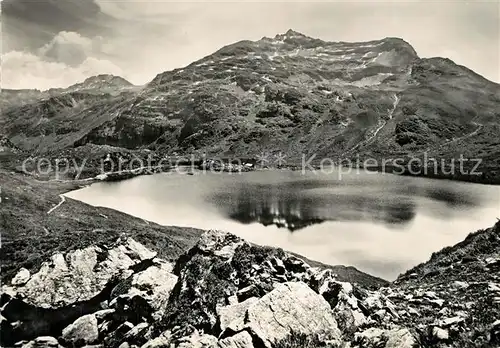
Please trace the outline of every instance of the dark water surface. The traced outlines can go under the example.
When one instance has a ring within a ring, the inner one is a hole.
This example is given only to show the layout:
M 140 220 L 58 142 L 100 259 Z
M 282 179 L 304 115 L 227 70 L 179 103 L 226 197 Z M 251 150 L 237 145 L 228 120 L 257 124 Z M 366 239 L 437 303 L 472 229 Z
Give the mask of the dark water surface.
M 366 272 L 392 280 L 400 273 L 421 262 L 428 260 L 432 252 L 461 241 L 469 232 L 492 226 L 500 214 L 500 187 L 430 179 L 404 177 L 365 172 L 344 175 L 340 181 L 336 173 L 326 174 L 285 171 L 261 171 L 242 174 L 210 174 L 198 172 L 194 176 L 170 173 L 140 177 L 119 183 L 99 183 L 66 195 L 93 205 L 113 208 L 161 224 L 226 230 L 259 244 L 277 246 L 325 263 L 352 265 Z

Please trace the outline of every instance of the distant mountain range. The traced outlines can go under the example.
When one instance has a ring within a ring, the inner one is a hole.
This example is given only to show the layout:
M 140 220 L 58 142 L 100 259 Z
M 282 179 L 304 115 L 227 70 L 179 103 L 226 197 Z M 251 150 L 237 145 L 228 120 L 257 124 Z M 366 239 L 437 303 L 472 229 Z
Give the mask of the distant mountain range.
M 240 156 L 256 156 L 263 151 L 284 153 L 291 159 L 307 154 L 334 157 L 360 155 L 366 157 L 415 156 L 427 151 L 434 156 L 452 158 L 461 153 L 470 158 L 481 157 L 484 165 L 490 172 L 499 168 L 500 148 L 500 86 L 445 58 L 420 59 L 410 44 L 399 38 L 393 38 L 357 43 L 322 41 L 291 30 L 272 38 L 237 42 L 183 68 L 158 74 L 147 86 L 137 87 L 119 77 L 108 75 L 97 76 L 65 89 L 53 89 L 43 92 L 32 90 L 3 90 L 1 99 L 3 135 L 19 148 L 34 153 L 52 153 L 88 144 L 107 145 L 129 149 L 148 149 L 166 154 L 207 153 L 211 155 Z
M 134 87 L 135 86 L 123 78 L 118 76 L 104 74 L 87 78 L 84 82 L 75 84 L 66 88 L 53 88 L 45 91 L 41 91 L 36 89 L 23 89 L 19 90 L 7 89 L 3 89 L 0 97 L 0 101 L 2 109 L 6 108 L 17 107 L 27 104 L 31 104 L 39 100 L 46 99 L 63 94 L 79 92 L 93 93 L 114 93 L 123 91 Z

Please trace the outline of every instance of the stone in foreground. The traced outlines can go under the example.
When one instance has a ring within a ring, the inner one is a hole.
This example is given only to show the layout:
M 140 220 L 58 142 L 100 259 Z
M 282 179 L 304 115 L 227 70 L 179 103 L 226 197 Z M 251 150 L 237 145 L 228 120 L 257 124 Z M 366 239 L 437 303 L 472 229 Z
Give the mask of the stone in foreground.
M 263 297 L 256 303 L 250 306 L 248 310 L 248 320 L 247 327 L 253 332 L 269 347 L 278 342 L 284 339 L 292 333 L 306 335 L 322 335 L 324 340 L 334 344 L 340 345 L 341 341 L 341 333 L 334 318 L 330 307 L 324 298 L 317 294 L 304 283 L 298 282 L 294 283 L 290 282 L 288 283 L 280 284 L 272 291 Z

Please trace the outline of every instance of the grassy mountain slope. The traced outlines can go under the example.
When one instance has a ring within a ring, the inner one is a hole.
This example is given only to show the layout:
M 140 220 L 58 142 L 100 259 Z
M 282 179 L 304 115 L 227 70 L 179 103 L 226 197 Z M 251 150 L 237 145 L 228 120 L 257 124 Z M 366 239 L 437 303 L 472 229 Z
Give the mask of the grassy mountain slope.
M 0 121 L 6 137 L 18 148 L 41 154 L 89 144 L 108 145 L 130 149 L 146 148 L 162 154 L 206 153 L 216 155 L 253 157 L 263 152 L 283 152 L 291 159 L 300 159 L 303 154 L 315 154 L 332 158 L 360 156 L 365 157 L 412 157 L 426 152 L 449 159 L 461 154 L 483 158 L 483 167 L 493 172 L 500 165 L 497 160 L 500 147 L 495 136 L 500 126 L 500 86 L 447 59 L 440 58 L 420 59 L 408 42 L 394 38 L 359 43 L 327 42 L 292 31 L 256 41 L 243 41 L 228 46 L 184 68 L 161 73 L 144 88 L 132 88 L 118 78 L 108 81 L 106 88 L 100 85 L 98 76 L 86 82 L 94 88 L 70 88 L 66 90 L 52 90 L 51 96 L 34 102 L 28 98 L 25 105 L 6 108 Z

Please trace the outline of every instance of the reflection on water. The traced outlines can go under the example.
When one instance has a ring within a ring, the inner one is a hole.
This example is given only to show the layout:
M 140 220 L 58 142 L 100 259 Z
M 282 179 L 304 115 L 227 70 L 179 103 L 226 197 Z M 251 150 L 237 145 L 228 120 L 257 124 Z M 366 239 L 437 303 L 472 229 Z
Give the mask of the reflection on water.
M 265 226 L 274 225 L 280 228 L 286 228 L 292 232 L 309 226 L 327 221 L 370 221 L 384 223 L 388 225 L 409 223 L 416 215 L 416 205 L 409 197 L 395 194 L 387 195 L 379 191 L 370 190 L 348 189 L 347 193 L 345 186 L 337 186 L 336 190 L 326 190 L 327 186 L 335 186 L 331 183 L 323 182 L 316 185 L 310 181 L 300 182 L 295 181 L 286 183 L 274 184 L 244 183 L 225 191 L 212 192 L 207 201 L 216 205 L 225 216 L 241 223 L 248 224 L 257 222 Z
M 394 279 L 400 273 L 430 257 L 431 253 L 463 240 L 467 234 L 478 229 L 491 226 L 500 214 L 500 187 L 368 173 L 345 175 L 340 181 L 335 173 L 331 175 L 282 171 L 264 171 L 236 175 L 198 174 L 192 176 L 177 174 L 165 174 L 141 177 L 119 183 L 100 183 L 66 195 L 90 204 L 113 208 L 161 224 L 227 230 L 255 243 L 280 247 L 328 264 L 352 265 L 364 271 L 388 279 Z
M 314 224 L 323 223 L 326 219 L 316 216 L 314 211 L 308 207 L 313 206 L 305 199 L 291 199 L 287 201 L 268 200 L 264 199 L 260 200 L 254 200 L 255 196 L 249 196 L 243 193 L 237 197 L 236 207 L 228 206 L 220 208 L 227 208 L 227 216 L 232 219 L 245 224 L 249 224 L 257 222 L 265 226 L 274 225 L 280 228 L 286 228 L 291 231 L 295 231 Z M 218 197 L 219 202 L 225 201 L 223 197 Z
M 364 181 L 346 179 L 346 181 L 330 180 L 321 177 L 314 180 L 306 178 L 301 179 L 291 176 L 284 179 L 291 181 L 266 183 L 258 182 L 244 182 L 224 187 L 209 193 L 206 201 L 215 205 L 224 216 L 245 224 L 257 222 L 265 226 L 273 225 L 293 231 L 327 221 L 365 221 L 383 223 L 389 226 L 409 224 L 417 215 L 417 201 L 424 199 L 438 204 L 442 203 L 447 207 L 461 210 L 478 206 L 482 198 L 475 193 L 459 189 L 460 185 L 451 185 L 447 182 L 441 181 L 442 185 L 422 185 L 421 181 L 411 184 L 403 185 L 396 180 L 393 183 L 366 175 Z M 435 184 L 440 181 L 428 181 Z
M 432 187 L 432 188 L 424 190 L 424 196 L 435 201 L 441 202 L 445 204 L 450 207 L 472 207 L 476 206 L 480 204 L 480 200 L 477 196 L 463 192 L 457 192 L 448 188 Z

